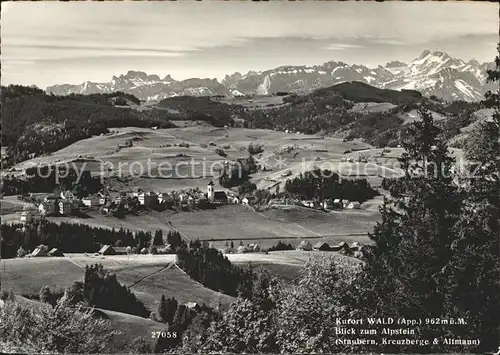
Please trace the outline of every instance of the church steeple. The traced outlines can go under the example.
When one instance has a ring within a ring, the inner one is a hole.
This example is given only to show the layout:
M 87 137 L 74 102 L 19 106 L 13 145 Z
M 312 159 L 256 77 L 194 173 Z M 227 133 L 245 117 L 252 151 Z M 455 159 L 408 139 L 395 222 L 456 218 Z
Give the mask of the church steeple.
M 213 181 L 210 181 L 207 186 L 207 197 L 210 202 L 213 202 L 214 200 L 214 185 Z

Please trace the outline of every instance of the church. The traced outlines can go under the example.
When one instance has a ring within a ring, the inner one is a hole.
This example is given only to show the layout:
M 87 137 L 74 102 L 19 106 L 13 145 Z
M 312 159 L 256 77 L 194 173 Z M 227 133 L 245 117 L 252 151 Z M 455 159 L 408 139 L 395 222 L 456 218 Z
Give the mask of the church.
M 228 197 L 225 191 L 215 191 L 214 189 L 214 185 L 213 181 L 210 181 L 207 186 L 207 198 L 209 202 L 216 204 L 228 204 Z

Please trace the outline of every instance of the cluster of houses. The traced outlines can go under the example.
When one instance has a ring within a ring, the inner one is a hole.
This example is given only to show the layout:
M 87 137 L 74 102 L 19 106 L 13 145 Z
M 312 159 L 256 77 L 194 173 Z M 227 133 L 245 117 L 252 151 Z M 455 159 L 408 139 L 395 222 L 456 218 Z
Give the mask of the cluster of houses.
M 79 200 L 71 191 L 67 190 L 68 191 L 61 192 L 60 195 L 48 195 L 38 206 L 38 210 L 41 215 L 46 215 L 57 212 L 64 215 L 68 215 L 77 210 L 83 205 L 87 206 L 104 205 L 109 198 L 107 194 L 100 192 L 98 194 Z
M 236 204 L 240 203 L 240 198 L 233 193 L 224 191 L 215 191 L 214 184 L 211 180 L 207 186 L 206 193 L 202 192 L 199 188 L 182 191 L 160 192 L 136 190 L 136 192 L 123 192 L 118 195 L 114 202 L 117 204 L 127 204 L 130 199 L 137 199 L 141 206 L 153 207 L 158 204 L 172 204 L 177 203 L 183 206 L 193 207 L 211 204 L 221 205 L 226 204 Z
M 236 248 L 233 248 L 229 246 L 224 247 L 226 248 L 221 249 L 221 252 L 224 254 L 242 253 L 261 252 L 261 247 L 257 244 L 249 244 L 245 245 L 241 245 Z
M 214 184 L 211 180 L 207 186 L 205 194 L 198 188 L 185 191 L 159 192 L 138 190 L 134 192 L 122 192 L 114 199 L 106 192 L 101 191 L 81 199 L 76 196 L 69 190 L 62 192 L 58 195 L 54 194 L 45 197 L 43 201 L 38 204 L 37 210 L 24 210 L 21 215 L 20 222 L 26 224 L 41 216 L 46 216 L 56 212 L 65 215 L 69 215 L 83 207 L 93 208 L 94 207 L 102 208 L 103 212 L 110 212 L 112 204 L 128 206 L 131 201 L 137 200 L 139 206 L 152 207 L 158 204 L 172 204 L 176 203 L 185 206 L 192 207 L 213 204 L 219 205 L 230 204 L 248 203 L 247 197 L 241 200 L 238 196 L 231 192 L 221 191 L 215 191 Z
M 31 257 L 61 257 L 65 255 L 57 248 L 53 248 L 49 250 L 48 246 L 43 244 L 42 244 L 38 246 L 31 252 L 31 253 L 26 256 Z
M 321 202 L 317 200 L 301 200 L 289 198 L 282 198 L 269 201 L 268 206 L 273 207 L 296 206 L 301 206 L 309 208 L 318 209 L 328 210 L 349 209 L 361 209 L 361 204 L 357 201 L 350 201 L 346 199 L 338 199 L 324 200 Z
M 303 241 L 297 246 L 296 250 L 309 251 L 332 251 L 339 252 L 350 255 L 354 255 L 354 257 L 362 257 L 363 253 L 366 249 L 366 246 L 363 245 L 356 241 L 349 246 L 345 241 L 341 242 L 336 245 L 331 246 L 327 243 L 323 241 L 317 242 L 314 246 L 308 241 Z
M 99 251 L 94 255 L 99 256 L 119 255 L 138 254 L 149 254 L 150 250 L 144 247 L 140 250 L 133 250 L 131 246 L 124 247 L 120 247 L 108 245 L 103 245 Z M 170 244 L 167 244 L 163 246 L 155 246 L 156 254 L 172 254 L 174 251 Z

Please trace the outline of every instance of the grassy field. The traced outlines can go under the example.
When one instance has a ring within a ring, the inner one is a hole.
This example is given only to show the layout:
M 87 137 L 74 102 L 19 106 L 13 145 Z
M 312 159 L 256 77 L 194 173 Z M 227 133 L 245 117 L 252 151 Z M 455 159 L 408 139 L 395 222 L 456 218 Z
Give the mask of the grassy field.
M 367 149 L 373 147 L 358 141 L 344 142 L 340 139 L 259 129 L 229 128 L 217 128 L 204 125 L 192 125 L 187 127 L 157 130 L 131 127 L 111 129 L 111 134 L 85 139 L 73 144 L 50 155 L 35 158 L 18 164 L 16 168 L 21 170 L 39 164 L 68 163 L 77 168 L 90 170 L 94 175 L 111 176 L 135 176 L 142 173 L 152 178 L 134 179 L 124 184 L 129 187 L 169 191 L 167 190 L 197 187 L 204 188 L 208 182 L 217 175 L 215 167 L 222 161 L 248 156 L 247 148 L 250 143 L 258 142 L 265 146 L 261 159 L 273 170 L 256 174 L 253 179 L 259 187 L 268 188 L 267 180 L 279 177 L 283 171 L 290 170 L 296 175 L 309 165 L 303 163 L 330 161 L 338 163 L 346 150 Z M 221 157 L 215 152 L 216 146 L 223 147 L 228 157 Z M 133 140 L 133 147 L 123 147 L 128 140 Z M 276 159 L 281 156 L 283 164 L 278 165 Z M 181 143 L 188 143 L 189 147 L 175 146 Z M 285 152 L 285 147 L 293 147 L 291 151 Z
M 119 282 L 129 286 L 145 278 L 130 289 L 149 309 L 155 309 L 156 303 L 163 293 L 166 297 L 174 297 L 181 303 L 192 302 L 205 303 L 214 305 L 220 299 L 221 303 L 226 305 L 232 302 L 232 298 L 206 288 L 193 280 L 176 266 L 168 270 L 163 270 L 169 261 L 173 261 L 174 255 L 168 255 L 162 260 L 152 260 L 147 256 L 141 260 L 119 257 L 93 257 L 81 255 L 61 258 L 30 258 L 2 260 L 1 267 L 3 289 L 11 289 L 17 294 L 37 294 L 44 285 L 53 288 L 63 288 L 78 280 L 83 280 L 84 272 L 83 268 L 86 264 L 101 263 L 107 269 L 116 273 Z
M 110 345 L 111 346 L 110 351 L 122 351 L 127 349 L 135 338 L 141 337 L 150 342 L 151 346 L 154 347 L 155 341 L 151 335 L 153 331 L 165 331 L 165 325 L 152 320 L 139 317 L 123 313 L 106 310 L 101 310 L 107 317 L 107 318 L 111 323 L 111 329 L 118 331 L 120 333 L 114 337 Z
M 345 240 L 347 242 L 357 241 L 363 243 L 368 242 L 366 233 L 372 231 L 373 227 L 379 219 L 378 207 L 382 202 L 381 197 L 364 203 L 366 210 L 352 210 L 336 211 L 329 213 L 305 208 L 297 207 L 267 210 L 261 213 L 255 212 L 245 205 L 227 205 L 221 206 L 214 210 L 204 210 L 189 212 L 174 212 L 168 211 L 162 212 L 150 211 L 143 213 L 139 216 L 129 215 L 122 219 L 104 216 L 98 213 L 90 213 L 90 218 L 58 217 L 48 217 L 54 223 L 83 223 L 91 226 L 117 229 L 122 228 L 134 231 L 153 231 L 160 229 L 166 233 L 172 229 L 178 230 L 190 240 L 205 240 L 210 241 L 213 247 L 222 248 L 232 241 L 236 246 L 240 244 L 256 243 L 265 248 L 273 246 L 279 240 L 296 246 L 305 238 L 313 243 L 320 241 L 335 243 Z
M 180 303 L 195 302 L 200 304 L 204 303 L 213 307 L 217 306 L 219 301 L 226 308 L 232 302 L 233 298 L 224 294 L 209 289 L 192 279 L 176 266 L 168 270 L 155 273 L 159 268 L 152 266 L 138 266 L 136 267 L 128 268 L 115 271 L 120 281 L 130 286 L 131 285 L 144 277 L 147 278 L 130 288 L 138 298 L 142 300 L 149 309 L 156 309 L 156 306 L 162 295 L 166 297 L 175 297 Z
M 335 244 L 342 241 L 350 243 L 357 241 L 363 244 L 370 243 L 366 233 L 371 231 L 380 217 L 378 211 L 349 210 L 326 212 L 310 209 L 298 207 L 293 207 L 289 208 L 270 209 L 261 213 L 271 220 L 292 224 L 300 229 L 305 229 L 321 237 L 315 240 L 308 239 L 312 243 L 315 241 L 324 241 Z
M 2 274 L 2 289 L 11 289 L 17 294 L 38 294 L 41 288 L 48 285 L 52 288 L 63 288 L 78 280 L 83 280 L 84 270 L 78 266 L 67 260 L 60 258 L 23 258 L 21 259 L 3 259 L 0 265 L 0 271 Z

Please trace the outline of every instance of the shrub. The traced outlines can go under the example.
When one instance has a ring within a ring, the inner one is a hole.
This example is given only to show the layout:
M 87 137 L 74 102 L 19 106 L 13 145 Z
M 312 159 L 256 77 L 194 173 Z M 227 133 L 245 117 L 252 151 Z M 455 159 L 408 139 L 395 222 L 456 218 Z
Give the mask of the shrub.
M 248 147 L 248 152 L 252 155 L 254 155 L 262 153 L 264 150 L 264 148 L 262 144 L 256 143 L 250 143 Z
M 222 149 L 220 148 L 216 148 L 215 151 L 217 154 L 223 157 L 227 157 L 227 153 Z
M 91 310 L 80 307 L 73 308 L 66 306 L 60 301 L 55 307 L 40 306 L 36 308 L 14 302 L 7 302 L 0 310 L 0 337 L 2 345 L 8 344 L 8 348 L 15 348 L 20 353 L 100 353 L 106 350 L 114 335 L 119 333 L 110 330 L 110 324 L 108 320 L 94 318 Z M 0 351 L 4 351 L 4 347 L 0 347 Z

